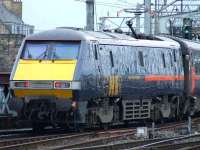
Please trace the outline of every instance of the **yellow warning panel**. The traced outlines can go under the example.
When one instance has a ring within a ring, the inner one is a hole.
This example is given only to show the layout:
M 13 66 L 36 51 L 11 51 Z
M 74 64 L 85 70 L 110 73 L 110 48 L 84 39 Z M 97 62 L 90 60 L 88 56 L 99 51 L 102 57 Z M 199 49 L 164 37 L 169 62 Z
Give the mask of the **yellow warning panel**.
M 76 60 L 57 60 L 53 61 L 49 60 L 42 61 L 36 60 L 20 60 L 17 66 L 13 81 L 14 80 L 66 80 L 70 81 L 73 80 L 74 74 L 75 69 L 77 62 Z

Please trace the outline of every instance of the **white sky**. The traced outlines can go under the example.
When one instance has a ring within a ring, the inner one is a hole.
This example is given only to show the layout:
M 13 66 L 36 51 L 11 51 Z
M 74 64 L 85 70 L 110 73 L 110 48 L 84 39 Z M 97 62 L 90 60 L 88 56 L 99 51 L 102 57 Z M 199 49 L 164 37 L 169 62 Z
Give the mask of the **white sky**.
M 84 27 L 86 23 L 86 12 L 85 3 L 81 2 L 78 2 L 74 0 L 22 0 L 23 2 L 23 19 L 25 23 L 32 25 L 34 25 L 37 31 L 51 29 L 57 27 L 65 26 L 72 27 Z M 107 16 L 108 12 L 110 16 L 116 16 L 117 11 L 118 11 L 123 8 L 130 8 L 134 2 L 135 5 L 138 2 L 143 2 L 143 0 L 96 0 L 97 4 L 97 16 L 99 17 L 103 16 Z M 106 2 L 106 5 L 114 4 L 116 6 L 114 7 L 105 6 Z

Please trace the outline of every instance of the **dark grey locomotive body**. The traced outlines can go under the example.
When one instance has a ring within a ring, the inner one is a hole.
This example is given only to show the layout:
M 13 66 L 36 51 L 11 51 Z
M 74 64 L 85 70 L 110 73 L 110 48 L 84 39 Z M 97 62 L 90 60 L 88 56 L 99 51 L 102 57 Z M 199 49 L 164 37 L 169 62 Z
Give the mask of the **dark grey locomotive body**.
M 113 120 L 103 120 L 102 113 L 108 113 L 105 115 L 112 115 L 109 119 L 118 118 L 118 122 L 122 121 L 132 121 L 136 119 L 156 119 L 163 117 L 167 117 L 174 116 L 175 110 L 171 111 L 170 100 L 176 101 L 184 95 L 184 72 L 182 54 L 181 48 L 178 42 L 164 38 L 160 38 L 160 40 L 138 40 L 122 35 L 108 33 L 101 33 L 103 37 L 104 34 L 109 38 L 103 39 L 98 37 L 98 33 L 95 41 L 88 43 L 87 51 L 82 55 L 83 59 L 80 58 L 81 67 L 77 70 L 82 70 L 77 74 L 80 74 L 79 79 L 81 81 L 82 89 L 79 93 L 79 101 L 80 105 L 84 104 L 87 108 L 83 110 L 91 111 L 93 118 L 89 118 L 92 120 L 99 120 L 104 123 L 113 122 Z M 157 116 L 152 118 L 152 107 L 155 107 Z M 164 109 L 158 109 L 162 106 L 163 108 L 168 106 L 167 111 L 166 113 Z M 81 110 L 80 114 L 85 114 Z M 116 114 L 109 112 L 117 112 Z
M 62 115 L 69 118 L 62 120 L 68 120 L 68 124 L 79 124 L 88 126 L 109 125 L 120 124 L 126 122 L 131 122 L 135 120 L 148 119 L 156 121 L 165 118 L 177 118 L 181 117 L 185 114 L 193 114 L 199 111 L 200 107 L 198 96 L 200 96 L 200 70 L 200 44 L 189 41 L 174 38 L 158 37 L 154 40 L 136 39 L 126 35 L 113 33 L 101 32 L 79 31 L 72 30 L 58 29 L 60 31 L 54 30 L 44 34 L 40 33 L 30 40 L 49 41 L 55 41 L 76 42 L 81 43 L 78 54 L 77 63 L 74 73 L 73 81 L 80 81 L 81 89 L 73 89 L 73 98 L 69 100 L 72 104 L 71 106 L 68 99 L 66 105 L 70 105 L 66 111 L 67 115 Z M 50 37 L 52 35 L 55 37 Z

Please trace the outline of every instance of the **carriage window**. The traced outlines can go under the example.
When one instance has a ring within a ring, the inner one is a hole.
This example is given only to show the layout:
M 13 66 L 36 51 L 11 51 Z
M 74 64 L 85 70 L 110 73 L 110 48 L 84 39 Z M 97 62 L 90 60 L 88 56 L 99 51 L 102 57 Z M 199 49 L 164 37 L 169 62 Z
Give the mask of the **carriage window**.
M 111 52 L 110 50 L 110 54 L 111 66 L 114 67 L 114 63 L 112 50 Z
M 195 71 L 197 75 L 200 75 L 200 52 L 196 52 L 198 51 L 194 52 L 193 53 L 193 64 L 195 68 Z
M 98 60 L 98 51 L 97 53 L 98 48 L 96 44 L 94 46 L 94 50 L 95 60 Z
M 173 54 L 169 53 L 170 61 L 172 68 L 173 66 Z
M 166 68 L 166 67 L 165 54 L 163 52 L 162 55 L 163 67 Z
M 139 60 L 140 66 L 144 67 L 144 61 L 143 56 L 143 52 L 139 51 Z

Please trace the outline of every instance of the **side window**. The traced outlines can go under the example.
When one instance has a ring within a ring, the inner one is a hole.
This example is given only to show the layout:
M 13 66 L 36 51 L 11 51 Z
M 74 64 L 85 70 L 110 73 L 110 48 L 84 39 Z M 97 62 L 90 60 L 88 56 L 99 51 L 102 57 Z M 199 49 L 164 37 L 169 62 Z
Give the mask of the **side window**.
M 174 58 L 172 53 L 170 52 L 169 51 L 170 63 L 172 68 L 174 65 L 174 59 L 172 58 Z
M 140 66 L 144 67 L 144 58 L 142 50 L 141 52 L 140 50 L 138 54 L 139 60 L 139 62 Z
M 163 52 L 161 53 L 162 57 L 163 67 L 166 68 L 166 64 L 165 55 Z
M 98 45 L 96 44 L 94 44 L 94 54 L 95 60 L 98 60 Z
M 113 54 L 111 50 L 110 50 L 109 54 L 110 52 L 110 56 L 111 66 L 114 67 L 114 65 Z
M 196 51 L 194 51 L 192 55 L 193 55 L 193 64 L 195 68 L 195 71 L 197 75 L 200 75 L 200 52 Z
M 175 63 L 176 61 L 176 51 L 177 50 L 173 49 L 173 57 Z

